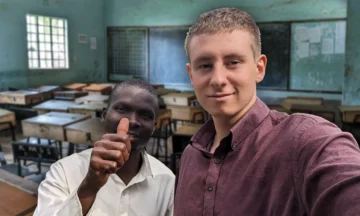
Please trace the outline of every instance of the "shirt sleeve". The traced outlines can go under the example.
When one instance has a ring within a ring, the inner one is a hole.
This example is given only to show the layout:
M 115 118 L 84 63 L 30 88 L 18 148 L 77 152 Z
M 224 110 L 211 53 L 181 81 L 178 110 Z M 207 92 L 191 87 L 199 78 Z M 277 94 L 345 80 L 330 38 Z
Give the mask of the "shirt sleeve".
M 37 207 L 34 213 L 34 216 L 67 216 L 71 215 L 78 216 L 83 216 L 81 204 L 77 194 L 77 190 L 75 190 L 70 194 L 69 189 L 67 182 L 64 170 L 60 163 L 54 163 L 46 175 L 46 179 L 40 184 L 38 191 L 38 202 Z M 94 204 L 89 211 L 87 215 L 90 216 L 93 210 Z
M 297 148 L 297 165 L 295 171 L 295 179 L 303 205 L 308 215 L 315 216 L 335 216 L 339 215 L 348 216 L 356 216 L 360 215 L 360 151 L 357 143 L 351 134 L 346 132 L 342 132 L 339 128 L 329 122 L 318 120 L 307 125 L 299 140 L 299 144 Z
M 174 192 L 175 188 L 173 188 L 171 192 L 170 200 L 169 203 L 168 208 L 166 214 L 166 216 L 173 216 L 174 214 Z

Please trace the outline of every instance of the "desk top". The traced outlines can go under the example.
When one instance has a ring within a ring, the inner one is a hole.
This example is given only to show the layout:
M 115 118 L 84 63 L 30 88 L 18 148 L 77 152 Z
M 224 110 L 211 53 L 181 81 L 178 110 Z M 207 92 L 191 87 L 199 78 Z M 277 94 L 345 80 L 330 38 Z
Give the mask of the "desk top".
M 75 102 L 81 103 L 82 102 L 98 102 L 107 103 L 108 101 L 109 96 L 107 95 L 86 95 L 88 96 L 81 97 L 76 99 Z
M 102 111 L 104 107 L 107 107 L 107 104 L 103 103 L 99 103 L 95 102 L 93 103 L 84 104 L 74 105 L 69 107 L 70 111 L 72 109 L 77 110 L 81 110 L 98 111 Z
M 88 115 L 76 114 L 70 113 L 50 112 L 45 114 L 30 118 L 23 120 L 23 122 L 39 124 L 47 125 L 62 126 L 66 126 L 73 123 L 84 120 L 90 118 L 90 116 Z
M 33 107 L 33 109 L 38 110 L 44 110 L 61 111 L 66 111 L 70 108 L 69 107 L 77 105 L 78 104 L 72 101 L 54 100 L 49 100 Z
M 100 91 L 105 89 L 112 88 L 112 85 L 110 84 L 92 84 L 83 88 L 83 91 Z
M 64 85 L 66 86 L 62 87 L 66 89 L 79 90 L 87 86 L 87 84 L 83 83 L 72 83 L 74 84 Z
M 14 113 L 10 111 L 5 109 L 0 109 L 0 116 L 4 116 L 9 114 L 13 114 Z
M 8 91 L 0 92 L 0 95 L 13 96 L 26 96 L 37 95 L 41 95 L 41 93 L 34 91 L 18 90 L 16 91 Z
M 178 135 L 182 135 L 193 136 L 200 128 L 203 124 L 199 124 L 187 123 L 189 124 L 185 124 L 177 129 L 174 134 Z
M 40 87 L 32 89 L 30 90 L 41 92 L 51 92 L 55 91 L 60 90 L 60 87 L 58 86 L 40 86 Z
M 360 106 L 359 106 L 343 105 L 339 107 L 339 110 L 342 112 L 360 112 Z
M 73 124 L 70 125 L 64 128 L 67 130 L 73 130 L 86 132 L 91 133 L 101 133 L 105 134 L 106 132 L 104 123 L 102 123 L 100 118 L 92 118 Z

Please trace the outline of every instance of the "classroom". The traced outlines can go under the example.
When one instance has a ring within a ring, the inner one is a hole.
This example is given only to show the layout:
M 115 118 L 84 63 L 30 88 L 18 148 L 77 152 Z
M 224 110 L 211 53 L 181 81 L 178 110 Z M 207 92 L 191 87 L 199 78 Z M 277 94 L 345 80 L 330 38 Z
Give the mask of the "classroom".
M 351 133 L 360 144 L 360 45 L 359 41 L 360 0 L 240 0 L 188 0 L 184 1 L 166 0 L 0 0 L 0 200 L 6 197 L 14 197 L 13 201 L 0 204 L 0 215 L 33 215 L 37 204 L 37 194 L 40 183 L 44 180 L 51 165 L 63 158 L 92 148 L 97 140 L 101 140 L 106 131 L 102 123 L 103 110 L 108 106 L 110 93 L 117 84 L 134 78 L 148 81 L 156 91 L 159 102 L 159 112 L 156 118 L 155 130 L 146 146 L 146 152 L 159 160 L 177 176 L 181 155 L 192 137 L 211 116 L 199 103 L 186 69 L 189 60 L 184 48 L 184 41 L 189 28 L 202 13 L 216 8 L 233 7 L 246 11 L 254 18 L 261 32 L 262 53 L 268 58 L 264 80 L 256 85 L 257 96 L 272 110 L 289 114 L 304 113 L 319 116 L 334 124 L 342 130 Z

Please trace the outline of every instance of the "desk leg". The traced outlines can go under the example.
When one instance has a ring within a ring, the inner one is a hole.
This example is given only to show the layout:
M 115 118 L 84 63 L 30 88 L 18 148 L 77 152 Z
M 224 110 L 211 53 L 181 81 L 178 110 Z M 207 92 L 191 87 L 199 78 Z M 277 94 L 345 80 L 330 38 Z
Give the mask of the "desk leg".
M 59 149 L 60 158 L 63 158 L 63 152 L 62 149 L 63 151 L 62 146 L 62 141 L 58 141 Z
M 68 156 L 74 153 L 74 144 L 73 143 L 69 143 L 68 148 L 68 153 L 67 154 Z
M 174 152 L 172 155 L 171 153 L 171 159 L 170 157 L 171 162 L 170 160 L 171 166 L 170 164 L 171 169 L 175 175 L 176 173 L 176 156 Z

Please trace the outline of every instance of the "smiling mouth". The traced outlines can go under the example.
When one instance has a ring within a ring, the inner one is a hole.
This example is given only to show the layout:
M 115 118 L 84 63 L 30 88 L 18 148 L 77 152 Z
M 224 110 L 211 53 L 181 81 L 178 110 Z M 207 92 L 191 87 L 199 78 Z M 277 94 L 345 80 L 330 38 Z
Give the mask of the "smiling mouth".
M 233 93 L 221 93 L 212 95 L 208 96 L 211 98 L 220 98 L 229 96 L 235 94 Z

